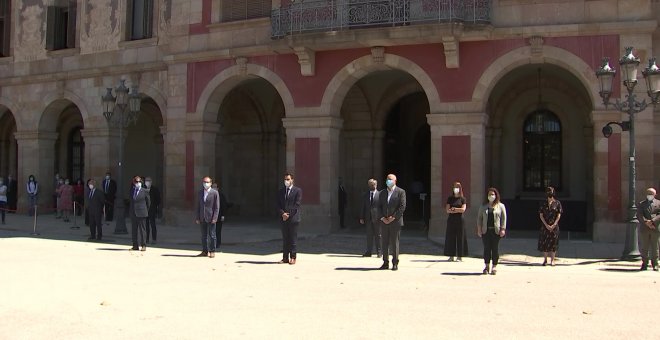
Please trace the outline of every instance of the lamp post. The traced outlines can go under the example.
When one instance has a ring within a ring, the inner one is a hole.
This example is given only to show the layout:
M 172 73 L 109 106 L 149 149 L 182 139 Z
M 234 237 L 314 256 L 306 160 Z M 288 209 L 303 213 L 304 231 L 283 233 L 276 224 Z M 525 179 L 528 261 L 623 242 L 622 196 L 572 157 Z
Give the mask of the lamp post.
M 102 96 L 103 114 L 109 125 L 119 129 L 119 140 L 120 138 L 118 171 L 119 175 L 118 180 L 118 192 L 119 204 L 115 204 L 115 214 L 117 215 L 114 234 L 128 234 L 125 222 L 124 201 L 123 162 L 124 139 L 123 134 L 124 129 L 136 122 L 140 111 L 141 100 L 137 86 L 133 87 L 129 95 L 129 90 L 125 85 L 125 80 L 121 78 L 119 86 L 115 89 L 116 97 L 112 95 L 112 88 L 107 88 L 106 94 Z
M 626 231 L 626 238 L 622 259 L 636 259 L 639 255 L 637 230 L 639 224 L 635 199 L 636 185 L 636 170 L 635 159 L 636 155 L 635 142 L 635 127 L 634 118 L 636 114 L 646 109 L 647 105 L 646 100 L 640 102 L 636 100 L 634 89 L 637 84 L 637 68 L 640 63 L 639 59 L 632 54 L 633 47 L 626 47 L 624 56 L 619 61 L 623 75 L 623 83 L 628 93 L 625 101 L 621 101 L 617 98 L 613 105 L 617 110 L 628 114 L 630 120 L 621 122 L 610 122 L 604 126 L 602 130 L 604 137 L 609 138 L 613 131 L 611 125 L 618 125 L 622 131 L 629 131 L 629 186 L 628 221 L 629 225 Z M 609 66 L 609 58 L 605 57 L 601 66 L 596 73 L 600 86 L 600 95 L 606 108 L 610 103 L 610 97 L 612 93 L 612 84 L 616 71 Z M 648 92 L 652 104 L 657 105 L 660 100 L 660 71 L 655 62 L 655 58 L 650 58 L 648 67 L 642 72 L 647 84 Z

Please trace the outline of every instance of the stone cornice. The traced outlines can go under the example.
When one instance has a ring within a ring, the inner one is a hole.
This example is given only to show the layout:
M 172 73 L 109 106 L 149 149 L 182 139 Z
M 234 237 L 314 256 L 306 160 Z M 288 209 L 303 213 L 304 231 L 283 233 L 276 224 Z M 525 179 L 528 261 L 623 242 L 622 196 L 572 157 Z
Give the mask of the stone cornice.
M 18 140 L 49 140 L 53 141 L 57 140 L 59 134 L 55 132 L 46 132 L 36 130 L 38 131 L 18 131 L 14 133 L 14 137 Z
M 488 120 L 488 116 L 484 113 L 435 113 L 431 114 L 426 114 L 428 124 L 431 126 L 458 125 L 483 125 L 485 126 Z
M 329 117 L 290 117 L 282 119 L 283 125 L 286 129 L 291 129 L 300 128 L 304 129 L 313 128 L 330 128 L 341 129 L 343 125 L 343 121 L 341 118 L 333 117 Z

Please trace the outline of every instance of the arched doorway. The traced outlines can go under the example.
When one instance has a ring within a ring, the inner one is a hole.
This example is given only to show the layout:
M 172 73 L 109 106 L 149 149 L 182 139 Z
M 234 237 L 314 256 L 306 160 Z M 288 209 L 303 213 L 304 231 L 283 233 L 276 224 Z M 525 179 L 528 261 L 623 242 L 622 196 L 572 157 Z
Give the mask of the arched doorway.
M 17 178 L 18 165 L 17 161 L 18 151 L 17 143 L 14 135 L 17 128 L 15 119 L 13 113 L 6 108 L 0 106 L 0 177 L 5 178 L 11 174 L 14 180 Z
M 125 163 L 124 165 L 123 184 L 125 189 L 124 193 L 130 192 L 130 182 L 134 176 L 151 177 L 153 181 L 153 185 L 159 187 L 163 196 L 166 187 L 163 182 L 164 178 L 163 137 L 160 129 L 163 124 L 163 118 L 160 109 L 153 99 L 148 97 L 143 97 L 141 103 L 140 112 L 134 125 L 130 125 L 126 130 L 124 154 Z
M 82 115 L 78 107 L 73 103 L 67 100 L 58 100 L 49 106 L 49 110 L 45 111 L 47 115 L 52 115 L 51 111 L 56 114 L 58 106 L 60 111 L 58 118 L 56 128 L 57 138 L 55 145 L 54 172 L 64 178 L 68 178 L 73 184 L 78 178 L 85 179 L 84 168 L 84 141 L 80 132 L 84 128 Z M 41 182 L 50 184 L 52 181 L 44 181 Z
M 370 177 L 378 180 L 380 190 L 384 188 L 384 179 L 389 172 L 397 175 L 398 185 L 407 190 L 406 227 L 422 228 L 428 220 L 429 195 L 425 196 L 425 201 L 421 201 L 421 195 L 430 193 L 431 146 L 430 129 L 425 116 L 429 113 L 429 101 L 421 85 L 408 73 L 398 70 L 374 71 L 357 81 L 349 90 L 342 104 L 341 113 L 344 123 L 340 139 L 340 173 L 344 181 L 348 196 L 347 217 L 348 225 L 355 225 L 359 212 L 361 195 L 367 190 L 367 181 Z
M 535 232 L 539 228 L 538 207 L 544 198 L 544 188 L 549 185 L 556 187 L 565 212 L 562 218 L 562 230 L 573 232 L 572 236 L 591 237 L 593 221 L 593 143 L 593 124 L 591 118 L 592 107 L 589 93 L 578 79 L 567 70 L 552 64 L 523 65 L 511 71 L 496 84 L 489 98 L 487 110 L 489 117 L 486 140 L 486 184 L 499 188 L 503 199 L 510 211 L 509 222 L 512 235 L 526 235 L 524 231 Z
M 274 202 L 286 164 L 285 154 L 286 138 L 282 122 L 285 112 L 283 101 L 275 88 L 263 78 L 250 78 L 239 83 L 224 96 L 217 115 L 217 122 L 220 127 L 216 140 L 215 170 L 214 179 L 218 183 L 230 206 L 227 213 L 235 219 L 260 219 L 272 216 Z

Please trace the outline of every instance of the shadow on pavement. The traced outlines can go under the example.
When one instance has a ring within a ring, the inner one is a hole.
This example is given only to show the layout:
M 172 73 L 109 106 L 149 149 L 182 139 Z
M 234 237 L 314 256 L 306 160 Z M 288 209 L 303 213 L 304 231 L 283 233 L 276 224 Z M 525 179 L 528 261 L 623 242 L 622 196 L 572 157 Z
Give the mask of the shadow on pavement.
M 235 261 L 235 263 L 240 264 L 244 264 L 263 265 L 271 265 L 282 264 L 278 261 L 253 261 L 244 260 L 240 261 Z
M 364 256 L 360 255 L 342 255 L 328 254 L 324 256 L 330 257 L 334 257 L 351 258 L 360 258 Z
M 636 273 L 640 272 L 640 269 L 638 268 L 602 268 L 598 270 L 610 272 L 619 272 Z
M 198 255 L 191 255 L 173 254 L 163 254 L 160 256 L 169 257 L 174 257 L 191 258 L 198 257 Z
M 131 249 L 127 247 L 128 248 L 96 248 L 96 250 L 105 251 L 128 251 Z
M 481 272 L 467 272 L 469 273 L 463 272 L 443 272 L 442 275 L 451 276 L 479 276 L 486 275 Z
M 334 269 L 340 271 L 372 271 L 383 270 L 378 267 L 372 267 L 368 268 L 360 267 L 338 267 Z

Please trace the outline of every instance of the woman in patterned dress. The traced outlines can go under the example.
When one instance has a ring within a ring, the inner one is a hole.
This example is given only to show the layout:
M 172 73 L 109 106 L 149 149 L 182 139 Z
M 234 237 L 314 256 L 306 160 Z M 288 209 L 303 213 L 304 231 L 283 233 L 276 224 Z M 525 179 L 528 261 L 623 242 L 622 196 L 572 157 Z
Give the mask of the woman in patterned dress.
M 547 259 L 550 255 L 550 265 L 555 266 L 555 257 L 558 246 L 559 234 L 559 222 L 563 211 L 560 201 L 557 200 L 555 190 L 553 187 L 547 187 L 546 190 L 547 201 L 542 204 L 539 210 L 539 216 L 542 223 L 539 236 L 538 245 L 538 250 L 544 254 L 544 259 L 543 266 L 547 265 Z

